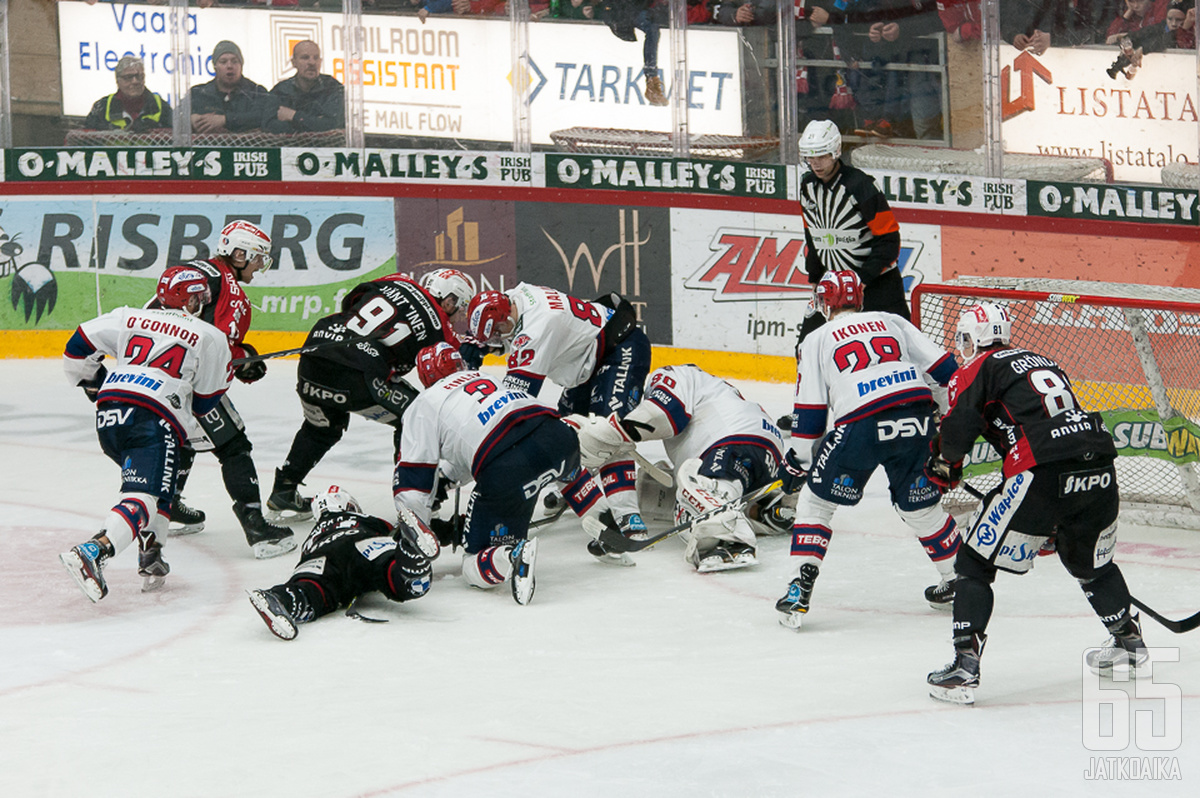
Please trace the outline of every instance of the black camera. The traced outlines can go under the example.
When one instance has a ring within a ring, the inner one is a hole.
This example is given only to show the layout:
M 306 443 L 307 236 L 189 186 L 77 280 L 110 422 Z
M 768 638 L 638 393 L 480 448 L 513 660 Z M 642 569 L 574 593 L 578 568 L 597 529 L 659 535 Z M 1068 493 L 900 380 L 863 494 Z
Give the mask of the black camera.
M 1118 74 L 1123 74 L 1127 78 L 1131 77 L 1126 70 L 1131 64 L 1130 59 L 1123 53 L 1117 57 L 1110 67 L 1106 69 L 1106 74 L 1112 79 L 1116 79 Z

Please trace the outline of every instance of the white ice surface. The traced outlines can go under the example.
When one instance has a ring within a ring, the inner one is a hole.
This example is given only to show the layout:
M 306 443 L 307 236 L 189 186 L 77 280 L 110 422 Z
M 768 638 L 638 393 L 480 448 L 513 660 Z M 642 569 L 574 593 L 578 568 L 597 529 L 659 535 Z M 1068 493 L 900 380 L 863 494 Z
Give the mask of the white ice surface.
M 777 625 L 773 604 L 789 578 L 787 538 L 764 539 L 755 569 L 699 575 L 683 561 L 677 540 L 637 556 L 638 567 L 621 570 L 592 561 L 579 523 L 569 516 L 543 531 L 536 598 L 520 608 L 503 589 L 485 593 L 466 587 L 455 554 L 438 559 L 431 594 L 402 606 L 367 596 L 362 610 L 392 622 L 366 625 L 337 613 L 308 626 L 289 644 L 270 636 L 243 592 L 286 580 L 297 557 L 255 561 L 234 518 L 213 456 L 201 453 L 186 493 L 188 503 L 209 513 L 205 532 L 165 542 L 172 573 L 163 592 L 142 595 L 132 549 L 108 565 L 110 596 L 93 606 L 64 572 L 56 555 L 95 532 L 118 489 L 118 469 L 98 450 L 91 405 L 64 381 L 58 361 L 0 361 L 0 680 L 0 797 L 47 796 L 332 796 L 953 796 L 1196 795 L 1200 772 L 1200 632 L 1177 636 L 1146 620 L 1148 643 L 1179 648 L 1179 664 L 1158 666 L 1157 677 L 1183 689 L 1183 745 L 1176 751 L 1089 752 L 1083 745 L 1081 653 L 1106 637 L 1076 584 L 1054 560 L 1042 559 L 1030 576 L 1000 575 L 976 708 L 945 706 L 926 697 L 925 674 L 950 660 L 950 616 L 928 608 L 920 593 L 936 576 L 921 549 L 890 509 L 880 473 L 860 507 L 841 511 L 805 628 L 796 634 Z M 1134 593 L 1172 618 L 1199 610 L 1200 538 L 1196 533 L 1124 526 L 1117 555 Z M 309 491 L 340 483 L 379 515 L 390 516 L 390 429 L 355 417 L 346 436 L 309 478 Z M 267 488 L 300 422 L 292 362 L 275 362 L 265 380 L 230 392 L 248 424 L 260 477 Z M 1091 756 L 1178 756 L 1182 781 L 1091 782 L 1083 778 Z M 789 386 L 738 383 L 776 415 L 789 407 Z

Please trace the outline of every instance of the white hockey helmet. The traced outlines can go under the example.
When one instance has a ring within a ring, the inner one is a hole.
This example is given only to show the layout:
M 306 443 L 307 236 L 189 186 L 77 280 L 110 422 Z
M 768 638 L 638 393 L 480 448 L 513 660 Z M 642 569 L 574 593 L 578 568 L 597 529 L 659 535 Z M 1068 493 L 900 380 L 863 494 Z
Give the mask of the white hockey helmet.
M 1011 338 L 1011 321 L 1007 308 L 994 303 L 982 302 L 969 307 L 961 313 L 956 332 L 956 347 L 960 355 L 965 359 L 970 359 L 982 348 L 997 345 L 1007 345 Z
M 224 227 L 219 236 L 216 251 L 217 255 L 230 256 L 236 250 L 244 250 L 247 260 L 252 260 L 255 255 L 261 255 L 263 260 L 263 271 L 268 269 L 272 266 L 271 249 L 271 239 L 263 230 L 256 225 L 246 220 L 235 220 Z
M 349 512 L 363 514 L 362 507 L 353 496 L 336 485 L 332 485 L 323 493 L 319 494 L 313 499 L 312 508 L 315 517 L 319 519 L 326 513 L 334 513 Z
M 455 313 L 460 310 L 465 311 L 476 292 L 474 282 L 470 276 L 456 269 L 442 268 L 428 272 L 420 277 L 419 284 L 424 290 L 440 302 L 449 296 L 454 296 L 456 300 Z
M 812 120 L 805 128 L 800 138 L 799 145 L 799 156 L 804 159 L 826 155 L 832 155 L 835 159 L 840 158 L 842 150 L 842 138 L 837 126 L 834 122 L 827 120 Z

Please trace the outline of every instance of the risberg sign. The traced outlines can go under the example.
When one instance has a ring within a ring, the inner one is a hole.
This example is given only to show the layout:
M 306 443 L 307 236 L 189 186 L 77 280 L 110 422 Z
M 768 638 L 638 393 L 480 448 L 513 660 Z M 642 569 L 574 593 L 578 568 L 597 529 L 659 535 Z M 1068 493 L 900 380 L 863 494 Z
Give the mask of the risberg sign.
M 247 179 L 280 180 L 280 158 L 278 150 L 251 150 L 204 148 L 175 149 L 167 148 L 81 148 L 77 149 L 22 149 L 5 151 L 6 171 L 9 180 L 38 181 L 42 180 L 161 179 Z
M 706 193 L 787 199 L 786 167 L 770 165 L 729 162 L 619 157 L 583 157 L 545 154 L 545 179 L 547 188 L 586 188 L 646 191 L 671 191 L 680 190 Z

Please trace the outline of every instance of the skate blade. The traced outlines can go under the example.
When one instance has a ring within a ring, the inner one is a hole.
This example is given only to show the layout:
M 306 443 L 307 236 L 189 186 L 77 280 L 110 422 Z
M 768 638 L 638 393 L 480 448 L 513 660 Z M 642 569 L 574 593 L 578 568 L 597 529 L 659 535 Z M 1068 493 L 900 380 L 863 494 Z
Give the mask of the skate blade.
M 312 511 L 277 510 L 273 509 L 268 505 L 263 508 L 263 512 L 264 518 L 273 523 L 280 524 L 292 524 L 304 522 L 312 520 L 313 516 Z
M 279 541 L 273 542 L 263 542 L 255 543 L 252 548 L 254 555 L 256 559 L 267 559 L 280 556 L 294 550 L 297 546 L 294 536 L 290 536 Z
M 756 559 L 747 561 L 735 559 L 734 561 L 724 561 L 720 560 L 713 562 L 701 561 L 697 568 L 698 573 L 708 573 L 732 570 L 758 565 Z
M 168 527 L 167 534 L 168 537 L 176 537 L 194 534 L 201 532 L 205 526 L 204 522 L 192 524 L 172 524 Z
M 958 705 L 973 705 L 975 700 L 974 695 L 974 688 L 964 686 L 946 687 L 935 685 L 929 685 L 929 696 L 935 700 Z
M 165 585 L 165 576 L 157 575 L 151 576 L 144 576 L 141 591 L 144 593 L 158 591 Z
M 637 563 L 626 553 L 611 552 L 599 557 L 595 557 L 596 561 L 609 566 L 620 567 L 635 567 Z
M 105 595 L 96 581 L 86 577 L 82 560 L 74 550 L 60 554 L 60 560 L 82 591 L 93 603 L 97 603 Z
M 798 631 L 802 628 L 804 613 L 793 611 L 794 612 L 781 613 L 779 619 L 779 623 L 786 628 Z
M 1152 669 L 1148 660 L 1139 665 L 1132 665 L 1128 663 L 1124 663 L 1103 667 L 1090 667 L 1091 671 L 1098 676 L 1120 682 L 1126 682 L 1133 678 L 1139 678 L 1152 674 Z
M 940 602 L 928 601 L 929 606 L 934 609 L 940 611 L 952 611 L 953 607 L 953 602 Z
M 291 623 L 285 618 L 272 613 L 264 600 L 256 592 L 248 592 L 248 598 L 256 611 L 273 635 L 284 640 L 293 640 L 297 635 L 297 630 L 295 625 Z

